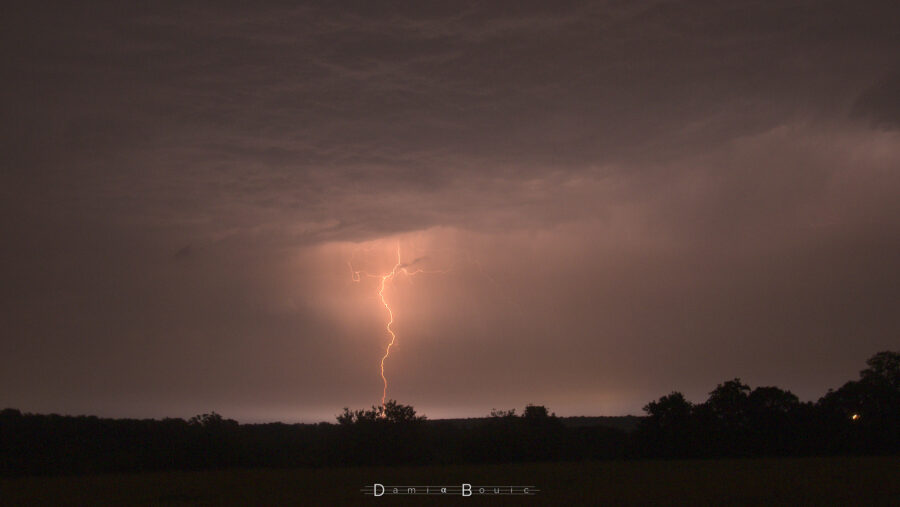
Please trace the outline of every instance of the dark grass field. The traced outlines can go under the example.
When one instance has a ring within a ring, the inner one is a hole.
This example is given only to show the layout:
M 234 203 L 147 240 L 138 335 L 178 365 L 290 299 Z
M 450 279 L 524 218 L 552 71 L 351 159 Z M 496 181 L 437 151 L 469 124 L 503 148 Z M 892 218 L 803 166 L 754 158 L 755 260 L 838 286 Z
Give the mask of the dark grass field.
M 93 505 L 104 504 L 127 505 L 450 505 L 469 504 L 562 505 L 900 505 L 900 457 L 839 457 L 827 458 L 664 461 L 622 461 L 416 467 L 230 470 L 118 474 L 72 477 L 0 478 L 0 505 Z M 364 496 L 359 489 L 377 482 L 383 484 L 439 485 L 482 484 L 536 485 L 541 491 L 531 497 L 415 497 L 387 496 L 376 498 Z

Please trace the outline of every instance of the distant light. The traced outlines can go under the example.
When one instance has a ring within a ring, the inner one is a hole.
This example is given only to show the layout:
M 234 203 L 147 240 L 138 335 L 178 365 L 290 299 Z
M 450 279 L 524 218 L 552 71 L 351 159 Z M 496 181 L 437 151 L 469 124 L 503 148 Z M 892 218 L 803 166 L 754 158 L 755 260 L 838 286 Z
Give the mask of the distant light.
M 855 421 L 859 419 L 860 417 L 861 416 L 857 413 L 855 413 L 850 416 L 850 419 Z

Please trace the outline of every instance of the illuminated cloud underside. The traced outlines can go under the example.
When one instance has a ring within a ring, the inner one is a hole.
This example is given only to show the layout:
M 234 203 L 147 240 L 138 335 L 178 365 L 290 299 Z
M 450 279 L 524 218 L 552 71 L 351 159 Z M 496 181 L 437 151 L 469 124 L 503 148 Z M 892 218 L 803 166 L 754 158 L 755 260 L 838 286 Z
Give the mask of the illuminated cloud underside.
M 5 164 L 0 206 L 6 248 L 0 254 L 4 335 L 0 341 L 0 400 L 26 411 L 184 417 L 211 410 L 243 420 L 330 420 L 341 408 L 377 405 L 378 361 L 396 331 L 383 395 L 412 404 L 430 417 L 470 416 L 540 402 L 560 414 L 636 414 L 646 402 L 676 388 L 699 400 L 721 380 L 738 376 L 752 385 L 778 385 L 810 399 L 854 376 L 866 357 L 897 345 L 900 236 L 900 132 L 896 2 L 872 2 L 868 9 L 809 1 L 736 6 L 713 2 L 506 4 L 493 2 L 389 9 L 366 6 L 221 8 L 196 5 L 133 12 L 117 6 L 14 7 L 5 12 L 2 134 Z M 443 276 L 398 278 L 397 245 L 418 270 L 447 270 Z M 346 264 L 377 277 L 352 283 Z

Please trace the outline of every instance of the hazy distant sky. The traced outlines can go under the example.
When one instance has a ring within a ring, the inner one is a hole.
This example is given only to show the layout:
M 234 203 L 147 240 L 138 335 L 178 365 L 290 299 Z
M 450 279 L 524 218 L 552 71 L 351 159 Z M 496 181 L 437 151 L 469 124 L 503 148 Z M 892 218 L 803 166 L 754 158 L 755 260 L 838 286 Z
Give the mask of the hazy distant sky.
M 869 356 L 900 344 L 900 1 L 779 1 L 518 2 L 349 2 L 293 3 L 155 2 L 146 10 L 127 2 L 4 2 L 0 10 L 2 66 L 0 124 L 0 405 L 27 411 L 138 417 L 188 416 L 213 410 L 241 421 L 328 421 L 345 406 L 361 408 L 381 401 L 379 363 L 388 339 L 376 278 L 353 283 L 350 268 L 387 273 L 400 255 L 414 267 L 447 272 L 396 278 L 384 291 L 394 311 L 397 343 L 385 365 L 390 396 L 432 417 L 476 416 L 536 402 L 564 415 L 636 414 L 649 401 L 676 389 L 698 402 L 718 383 L 736 377 L 751 385 L 778 385 L 811 400 L 855 377 Z

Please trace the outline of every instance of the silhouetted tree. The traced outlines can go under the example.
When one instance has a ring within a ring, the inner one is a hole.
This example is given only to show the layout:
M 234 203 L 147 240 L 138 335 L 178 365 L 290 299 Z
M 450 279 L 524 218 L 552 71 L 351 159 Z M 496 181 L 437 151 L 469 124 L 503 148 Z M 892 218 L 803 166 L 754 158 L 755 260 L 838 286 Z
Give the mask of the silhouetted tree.
M 347 425 L 368 422 L 372 422 L 376 421 L 380 413 L 380 409 L 373 406 L 372 409 L 366 410 L 361 409 L 355 410 L 351 410 L 347 407 L 344 408 L 342 413 L 335 417 L 340 425 Z
M 747 443 L 752 454 L 762 455 L 784 454 L 793 452 L 798 449 L 797 439 L 802 435 L 799 426 L 801 419 L 801 405 L 799 399 L 792 392 L 769 386 L 771 387 L 756 387 L 747 398 L 748 405 L 747 422 L 751 434 Z
M 658 426 L 663 427 L 677 426 L 685 424 L 690 419 L 692 408 L 692 404 L 686 400 L 682 393 L 674 391 L 668 395 L 662 397 L 657 400 L 646 405 L 643 409 L 648 415 L 650 420 L 654 421 Z
M 691 455 L 693 443 L 692 432 L 692 419 L 693 405 L 685 399 L 682 393 L 675 391 L 646 405 L 643 409 L 649 416 L 640 423 L 639 434 L 643 444 L 642 453 L 670 457 Z
M 799 398 L 789 391 L 783 390 L 777 387 L 757 387 L 748 396 L 748 405 L 752 413 L 757 414 L 787 414 L 796 409 L 800 405 Z
M 238 425 L 237 421 L 230 419 L 225 419 L 214 411 L 214 412 L 197 415 L 188 420 L 188 425 L 196 426 L 208 429 L 213 429 L 232 428 Z
M 516 408 L 507 410 L 497 409 L 492 409 L 489 415 L 492 418 L 510 418 L 515 417 L 516 413 Z
M 900 375 L 900 353 L 885 351 L 876 354 L 866 362 L 869 367 L 860 372 L 860 380 L 847 382 L 837 390 L 830 390 L 817 403 L 819 417 L 823 420 L 826 427 L 820 431 L 822 440 L 832 451 L 843 452 L 850 450 L 866 450 L 870 452 L 895 452 L 900 450 L 900 401 L 900 387 L 897 380 Z
M 425 415 L 417 416 L 413 406 L 400 404 L 394 400 L 390 400 L 385 403 L 382 411 L 381 418 L 386 421 L 396 423 L 408 423 L 427 420 Z
M 862 381 L 880 384 L 885 384 L 896 390 L 900 390 L 900 353 L 889 351 L 882 351 L 869 358 L 866 363 L 868 367 L 860 372 L 860 376 Z
M 375 422 L 402 423 L 409 423 L 427 420 L 426 416 L 417 416 L 414 408 L 410 405 L 403 405 L 394 400 L 388 400 L 383 407 L 372 406 L 369 410 L 351 410 L 345 406 L 342 413 L 336 416 L 338 423 L 344 425 Z
M 551 414 L 545 406 L 528 404 L 525 409 L 522 415 L 526 420 L 539 421 L 545 420 L 556 417 L 555 413 Z
M 748 406 L 750 387 L 742 382 L 737 378 L 718 385 L 710 394 L 706 404 L 713 416 L 723 421 L 734 424 L 741 422 L 746 414 Z

